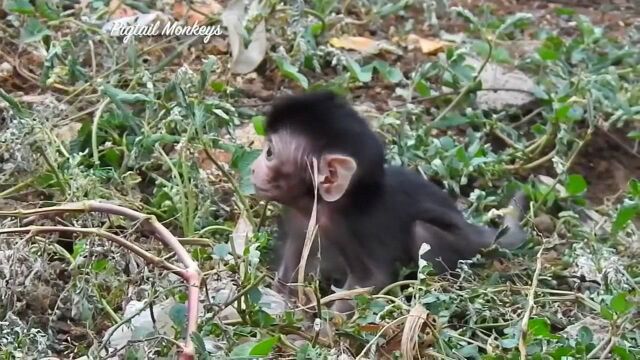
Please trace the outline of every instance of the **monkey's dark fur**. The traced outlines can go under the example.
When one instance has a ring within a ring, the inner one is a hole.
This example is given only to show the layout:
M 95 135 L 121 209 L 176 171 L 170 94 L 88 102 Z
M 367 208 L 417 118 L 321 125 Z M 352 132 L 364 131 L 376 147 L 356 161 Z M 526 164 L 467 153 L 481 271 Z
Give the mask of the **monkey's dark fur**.
M 496 235 L 497 230 L 468 223 L 449 196 L 435 185 L 414 172 L 401 167 L 384 165 L 384 146 L 364 119 L 340 98 L 328 91 L 303 95 L 285 97 L 277 101 L 268 115 L 266 126 L 267 135 L 277 133 L 285 129 L 301 136 L 309 142 L 311 155 L 318 158 L 324 153 L 334 152 L 350 156 L 357 162 L 357 170 L 344 196 L 335 202 L 325 202 L 319 199 L 318 212 L 321 252 L 320 268 L 322 278 L 338 284 L 347 281 L 346 286 L 374 286 L 377 290 L 397 280 L 399 266 L 406 266 L 416 262 L 421 244 L 427 242 L 431 248 L 424 256 L 439 273 L 455 269 L 459 260 L 472 258 L 481 249 L 491 245 Z M 287 277 L 291 280 L 297 268 L 314 197 L 314 188 L 309 180 L 305 199 L 301 199 L 300 205 L 285 209 L 278 239 L 281 249 L 280 257 Z M 519 225 L 519 216 L 507 216 L 504 220 L 510 231 L 497 242 L 510 248 L 520 245 L 525 239 L 525 234 Z M 524 206 L 525 197 L 521 193 L 511 203 L 518 207 Z M 300 176 L 305 176 L 303 169 Z

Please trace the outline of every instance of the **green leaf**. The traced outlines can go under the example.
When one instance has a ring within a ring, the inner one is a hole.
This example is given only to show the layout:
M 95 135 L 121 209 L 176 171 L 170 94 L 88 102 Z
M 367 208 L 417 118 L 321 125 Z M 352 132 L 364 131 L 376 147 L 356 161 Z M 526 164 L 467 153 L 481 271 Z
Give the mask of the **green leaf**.
M 468 10 L 464 8 L 460 7 L 454 7 L 450 9 L 453 12 L 464 19 L 469 23 L 477 27 L 477 28 L 481 28 L 479 20 Z
M 8 94 L 1 88 L 0 89 L 0 99 L 1 99 L 8 103 L 12 110 L 16 112 L 16 113 L 20 115 L 24 115 L 25 113 L 23 109 L 19 103 L 12 97 Z
M 34 18 L 29 18 L 24 26 L 21 30 L 20 37 L 21 42 L 26 43 L 40 41 L 44 36 L 53 34 L 49 30 L 40 23 L 41 22 Z
M 528 332 L 536 337 L 540 337 L 547 338 L 551 337 L 551 328 L 550 324 L 547 319 L 543 318 L 537 318 L 531 319 L 528 323 Z
M 108 96 L 113 100 L 118 102 L 127 103 L 135 103 L 140 102 L 153 101 L 145 95 L 137 93 L 132 94 L 122 90 L 114 87 L 106 83 L 103 88 L 104 93 Z
M 116 169 L 120 167 L 122 162 L 122 156 L 121 152 L 113 148 L 108 148 L 102 155 L 102 157 L 107 164 Z
M 427 97 L 431 95 L 431 90 L 429 84 L 423 80 L 419 80 L 415 85 L 415 89 L 416 91 L 420 96 Z
M 538 49 L 538 54 L 542 60 L 549 61 L 553 61 L 557 60 L 561 57 L 560 56 L 556 50 L 550 48 L 544 47 L 542 47 Z
M 469 122 L 469 119 L 458 114 L 454 113 L 445 115 L 442 119 L 432 123 L 432 126 L 436 128 L 445 128 L 457 126 L 465 124 Z
M 279 337 L 272 337 L 259 342 L 250 351 L 249 355 L 258 356 L 266 356 L 270 355 L 274 347 L 279 341 Z
M 510 55 L 507 49 L 506 49 L 502 47 L 498 47 L 496 48 L 495 48 L 492 55 L 492 59 L 496 62 L 505 64 L 509 64 L 513 62 L 513 60 Z
M 561 7 L 555 9 L 556 14 L 562 16 L 572 16 L 576 14 L 576 11 L 573 9 Z
M 600 313 L 603 319 L 610 321 L 611 321 L 614 319 L 614 315 L 612 311 L 606 306 L 601 306 Z
M 215 92 L 220 93 L 221 93 L 225 91 L 226 87 L 225 83 L 224 83 L 220 81 L 215 81 L 210 84 L 211 89 Z
M 547 133 L 546 129 L 543 124 L 537 123 L 531 127 L 532 132 L 533 132 L 536 134 L 541 136 Z
M 267 328 L 275 324 L 277 320 L 273 318 L 270 314 L 263 310 L 259 310 L 254 318 L 259 328 Z
M 514 338 L 509 338 L 511 339 L 501 339 L 500 342 L 501 347 L 505 349 L 510 349 L 514 348 L 518 346 L 518 339 Z
M 626 135 L 630 138 L 637 141 L 638 140 L 640 140 L 640 130 L 635 130 L 630 132 Z
M 550 101 L 550 96 L 542 87 L 538 86 L 534 86 L 532 90 L 532 92 L 536 98 L 546 101 Z
M 636 357 L 633 355 L 626 349 L 618 345 L 617 345 L 612 348 L 612 353 L 617 356 L 617 358 L 624 360 L 636 360 Z
M 265 339 L 259 342 L 254 341 L 250 341 L 237 346 L 231 351 L 230 356 L 231 359 L 241 359 L 252 360 L 258 357 L 265 357 L 271 354 L 273 348 L 279 340 L 278 336 Z
M 636 198 L 640 197 L 640 180 L 636 179 L 631 179 L 629 182 L 628 189 L 629 187 L 629 194 Z
M 593 342 L 593 334 L 590 328 L 586 326 L 582 326 L 578 331 L 577 335 L 579 343 L 583 345 L 587 345 Z
M 468 85 L 468 91 L 471 92 L 475 92 L 480 90 L 483 89 L 483 85 L 482 80 L 478 79 Z
M 442 149 L 446 151 L 450 150 L 456 147 L 456 142 L 449 136 L 443 136 L 437 141 L 439 142 Z
M 552 61 L 560 59 L 561 53 L 562 48 L 563 49 L 564 45 L 564 41 L 558 36 L 553 35 L 548 37 L 547 37 L 542 45 L 538 50 L 538 54 L 543 60 L 548 61 Z
M 54 186 L 57 182 L 55 175 L 49 172 L 45 172 L 36 177 L 34 181 L 34 184 L 44 188 L 49 188 L 49 186 Z
M 487 42 L 478 40 L 479 41 L 474 41 L 472 44 L 472 48 L 479 57 L 485 58 L 488 56 L 490 48 L 489 44 Z
M 208 58 L 201 68 L 199 72 L 199 79 L 197 88 L 199 92 L 203 92 L 209 80 L 210 75 L 213 70 L 219 66 L 218 60 L 214 58 Z M 223 87 L 220 91 L 216 91 L 213 83 L 209 85 L 214 91 L 218 92 L 222 92 L 225 88 L 224 83 L 220 82 L 215 82 Z
M 564 104 L 557 108 L 554 115 L 555 119 L 560 122 L 566 123 L 570 123 L 577 120 L 581 119 L 584 113 L 584 111 L 581 107 L 577 106 L 573 106 L 569 104 Z
M 401 71 L 397 68 L 390 65 L 386 62 L 378 60 L 373 62 L 373 66 L 381 73 L 386 80 L 395 83 L 401 81 L 404 77 Z
M 213 249 L 213 252 L 216 257 L 220 259 L 224 259 L 226 256 L 230 254 L 230 250 L 231 250 L 229 245 L 225 243 L 221 243 L 223 244 L 216 244 Z
M 401 1 L 397 1 L 389 2 L 384 5 L 380 7 L 375 11 L 376 13 L 379 17 L 383 17 L 400 12 L 403 9 L 407 6 L 410 0 L 399 0 Z
M 296 353 L 296 360 L 302 360 L 315 359 L 315 353 L 312 353 L 313 350 L 308 342 L 305 341 L 299 348 Z
M 38 14 L 39 14 L 48 20 L 55 20 L 59 19 L 59 14 L 56 10 L 56 9 L 51 8 L 50 4 L 45 0 L 36 0 L 36 7 Z
M 323 23 L 319 22 L 315 23 L 310 26 L 311 35 L 312 34 L 315 36 L 319 36 L 324 30 Z
M 584 192 L 587 188 L 587 184 L 585 180 L 582 175 L 577 174 L 573 174 L 568 176 L 567 183 L 566 181 L 565 187 L 567 191 L 570 195 L 578 195 Z
M 152 12 L 152 8 L 151 10 L 145 3 L 141 1 L 131 0 L 124 0 L 123 3 L 138 11 L 142 13 L 148 13 Z
M 252 287 L 247 293 L 247 297 L 250 303 L 257 304 L 259 303 L 263 295 L 261 290 L 257 287 Z
M 479 356 L 478 346 L 474 344 L 472 344 L 464 347 L 456 351 L 461 356 L 465 358 L 478 358 Z
M 175 135 L 163 134 L 153 134 L 149 136 L 142 139 L 140 143 L 142 147 L 147 148 L 152 148 L 157 145 L 175 144 L 180 142 L 181 137 Z
M 35 9 L 28 0 L 6 0 L 4 3 L 4 8 L 7 12 L 20 14 L 24 15 L 28 15 L 30 16 L 35 15 Z
M 570 56 L 570 60 L 571 64 L 578 64 L 588 59 L 588 49 L 586 52 L 584 48 L 578 48 L 574 50 L 572 50 Z
M 194 249 L 190 251 L 192 257 L 195 261 L 199 263 L 213 259 L 212 258 L 212 257 L 208 251 L 204 248 L 202 247 L 198 247 L 200 248 L 194 248 Z
M 559 360 L 574 354 L 574 350 L 572 347 L 566 346 L 562 346 L 556 349 L 555 349 L 551 355 L 554 359 Z
M 359 81 L 363 83 L 367 83 L 371 81 L 372 77 L 373 70 L 373 66 L 370 65 L 365 67 L 361 67 L 356 61 L 348 57 L 347 57 L 346 61 L 346 65 L 351 75 Z
M 197 359 L 207 360 L 211 359 L 206 349 L 206 347 L 203 339 L 199 332 L 195 331 L 197 332 L 192 333 L 191 338 L 193 342 L 195 348 L 196 356 Z
M 567 119 L 568 118 L 568 114 L 570 110 L 570 105 L 568 104 L 564 104 L 555 109 L 555 113 L 554 115 L 555 119 L 561 122 Z
M 617 233 L 625 228 L 630 221 L 640 213 L 640 206 L 637 204 L 628 204 L 622 206 L 618 211 L 615 219 L 612 225 L 612 232 Z
M 249 342 L 244 343 L 237 346 L 230 352 L 230 359 L 244 359 L 248 360 L 253 358 L 250 357 L 250 353 L 253 347 L 257 342 L 253 341 L 249 341 Z
M 84 253 L 86 249 L 86 241 L 82 240 L 80 241 L 75 241 L 73 244 L 73 252 L 71 255 L 74 260 L 78 259 L 78 257 Z
M 258 135 L 265 136 L 266 134 L 266 117 L 261 115 L 257 116 L 253 116 L 252 121 L 254 129 Z
M 633 304 L 627 300 L 628 293 L 619 293 L 611 299 L 610 304 L 611 309 L 617 313 L 617 314 L 621 315 L 626 313 L 633 308 Z
M 251 166 L 255 160 L 259 157 L 262 151 L 260 150 L 248 150 L 240 147 L 236 147 L 233 152 L 231 163 L 231 168 L 238 172 L 240 175 L 239 189 L 242 194 L 247 195 L 252 194 L 254 190 L 251 180 Z
M 173 305 L 169 311 L 169 316 L 175 326 L 180 329 L 184 329 L 186 325 L 187 309 L 187 305 L 180 303 Z
M 95 272 L 100 273 L 105 271 L 109 265 L 109 261 L 106 259 L 99 259 L 92 262 L 92 270 Z
M 305 90 L 309 87 L 309 83 L 307 78 L 299 72 L 298 68 L 291 64 L 286 58 L 280 56 L 275 59 L 278 68 L 283 76 L 296 82 L 302 86 Z
M 502 33 L 512 29 L 513 27 L 529 22 L 533 19 L 533 15 L 526 13 L 516 13 L 516 14 L 509 16 L 506 20 L 497 30 L 495 35 L 496 39 Z

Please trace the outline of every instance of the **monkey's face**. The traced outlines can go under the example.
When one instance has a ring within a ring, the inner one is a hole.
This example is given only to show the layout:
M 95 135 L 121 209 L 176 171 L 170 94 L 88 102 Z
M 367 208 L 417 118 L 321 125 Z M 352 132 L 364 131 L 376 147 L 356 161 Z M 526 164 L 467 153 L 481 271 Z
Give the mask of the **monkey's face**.
M 258 197 L 290 206 L 304 205 L 308 203 L 309 198 L 313 198 L 313 177 L 314 171 L 312 159 L 317 159 L 317 189 L 321 199 L 327 202 L 333 202 L 339 200 L 346 192 L 353 176 L 357 169 L 357 164 L 353 158 L 338 153 L 320 152 L 320 154 L 314 154 L 310 151 L 312 142 L 304 136 L 296 134 L 286 130 L 282 130 L 268 137 L 262 153 L 252 166 L 252 181 Z
M 307 194 L 311 183 L 308 170 L 306 166 L 308 150 L 302 138 L 288 132 L 280 132 L 268 136 L 262 152 L 252 165 L 252 174 L 251 179 L 258 197 L 266 200 L 275 201 L 284 205 L 293 205 Z

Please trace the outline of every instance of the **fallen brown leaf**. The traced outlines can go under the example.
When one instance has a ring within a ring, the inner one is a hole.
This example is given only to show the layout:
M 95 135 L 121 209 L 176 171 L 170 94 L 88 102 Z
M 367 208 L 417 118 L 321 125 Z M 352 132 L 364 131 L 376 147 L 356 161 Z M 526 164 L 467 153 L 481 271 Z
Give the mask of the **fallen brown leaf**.
M 109 13 L 111 14 L 110 19 L 119 19 L 119 18 L 135 16 L 139 14 L 138 11 L 124 4 L 122 0 L 112 0 L 109 4 Z
M 387 327 L 387 325 L 383 323 L 368 323 L 359 326 L 359 330 L 363 332 L 371 333 L 376 334 L 383 331 L 383 335 L 389 338 L 398 334 L 399 330 L 398 326 L 391 326 Z
M 205 23 L 207 20 L 207 15 L 214 15 L 222 13 L 224 9 L 217 1 L 213 0 L 193 2 L 190 7 L 182 1 L 178 1 L 174 4 L 173 11 L 173 15 L 177 20 L 185 19 L 188 25 L 201 24 Z
M 76 138 L 79 130 L 82 126 L 82 124 L 77 122 L 72 122 L 61 127 L 54 129 L 52 132 L 55 137 L 63 143 L 66 143 Z
M 273 96 L 273 92 L 269 90 L 265 89 L 264 81 L 262 77 L 252 76 L 250 75 L 255 75 L 255 73 L 251 73 L 246 76 L 238 78 L 240 79 L 236 86 L 240 89 L 244 91 L 248 97 L 257 98 L 261 100 L 266 101 L 271 100 Z
M 378 52 L 380 47 L 380 43 L 374 39 L 369 38 L 365 37 L 351 36 L 342 36 L 344 37 L 334 38 L 330 39 L 329 42 L 332 46 L 345 49 L 358 51 L 362 53 L 369 53 L 369 54 Z
M 240 217 L 232 234 L 233 247 L 232 250 L 239 256 L 243 256 L 245 248 L 247 247 L 248 239 L 250 239 L 253 234 L 253 227 L 250 222 L 244 213 Z
M 411 47 L 420 46 L 421 52 L 427 55 L 432 55 L 436 54 L 441 51 L 443 51 L 446 47 L 451 45 L 450 43 L 436 39 L 426 39 L 414 34 L 410 34 L 407 38 L 407 44 Z
M 211 55 L 221 55 L 229 53 L 229 48 L 227 40 L 222 37 L 215 36 L 211 38 L 209 42 L 205 45 L 204 54 Z
M 210 171 L 217 172 L 216 168 L 214 164 L 204 150 L 198 150 L 197 153 L 197 163 L 199 168 L 205 171 Z M 212 157 L 220 163 L 226 164 L 230 163 L 232 156 L 231 154 L 221 149 L 209 149 L 208 151 Z
M 246 16 L 245 9 L 245 3 L 241 0 L 233 0 L 226 7 L 221 16 L 223 25 L 227 28 L 228 34 L 228 40 L 232 57 L 230 65 L 231 72 L 235 74 L 246 74 L 252 72 L 263 60 L 266 55 L 268 44 L 265 20 L 260 21 L 254 29 L 250 37 L 250 42 L 246 48 L 243 38 L 244 29 L 243 22 Z

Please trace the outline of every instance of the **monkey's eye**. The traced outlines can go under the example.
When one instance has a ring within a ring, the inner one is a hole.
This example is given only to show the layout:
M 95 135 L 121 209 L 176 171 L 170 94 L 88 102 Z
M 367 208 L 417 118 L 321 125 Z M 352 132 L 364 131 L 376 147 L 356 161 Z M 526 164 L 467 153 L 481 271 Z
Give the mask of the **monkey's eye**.
M 266 150 L 265 154 L 266 158 L 268 161 L 272 160 L 273 156 L 272 144 L 268 144 Z

